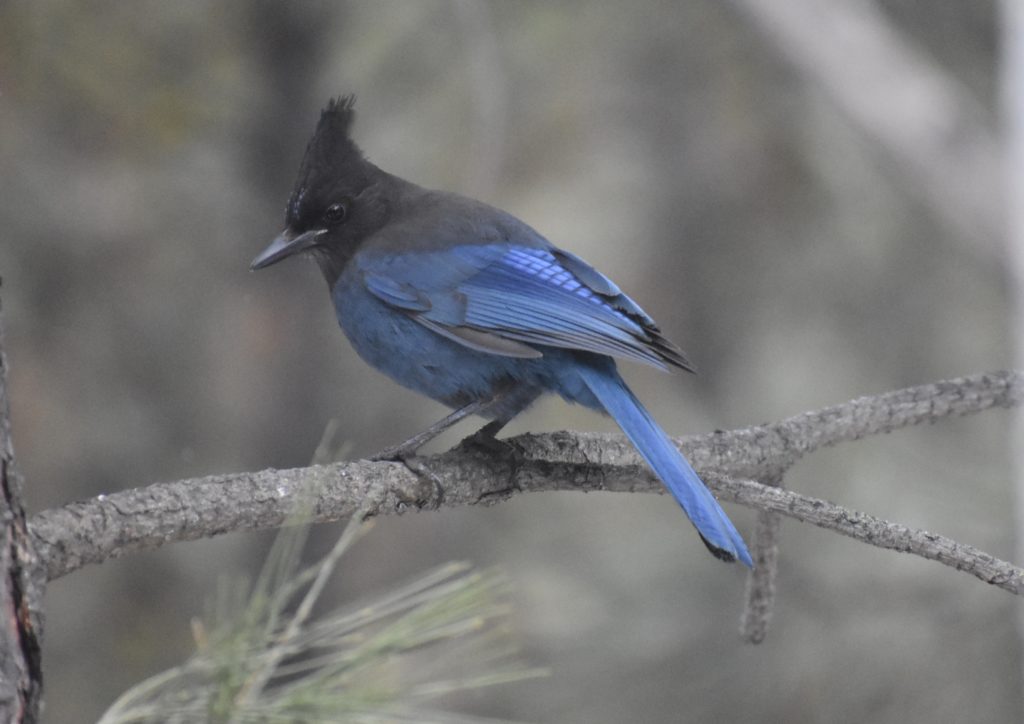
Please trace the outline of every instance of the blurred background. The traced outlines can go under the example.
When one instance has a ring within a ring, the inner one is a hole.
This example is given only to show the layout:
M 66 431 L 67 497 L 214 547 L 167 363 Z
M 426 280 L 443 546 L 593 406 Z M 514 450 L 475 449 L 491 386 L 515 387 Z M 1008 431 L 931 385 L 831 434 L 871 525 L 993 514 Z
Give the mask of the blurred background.
M 998 246 L 953 203 L 977 196 L 982 219 L 998 171 L 938 175 L 955 202 L 937 203 L 916 155 L 902 156 L 843 100 L 846 87 L 808 75 L 829 66 L 799 58 L 798 46 L 743 0 L 473 3 L 464 1 L 31 3 L 0 2 L 0 262 L 15 445 L 31 511 L 147 483 L 215 473 L 306 465 L 332 417 L 350 456 L 364 455 L 409 436 L 446 412 L 363 365 L 337 328 L 321 276 L 313 264 L 298 260 L 251 275 L 248 262 L 278 231 L 304 145 L 328 96 L 357 93 L 356 139 L 375 164 L 424 185 L 466 193 L 508 210 L 613 277 L 696 362 L 699 376 L 669 376 L 627 364 L 626 377 L 671 434 L 757 424 L 864 395 L 1012 364 L 1007 317 L 1010 291 Z M 499 506 L 387 518 L 345 560 L 330 595 L 338 600 L 368 593 L 450 558 L 503 567 L 515 584 L 516 634 L 528 663 L 551 667 L 551 677 L 479 691 L 454 703 L 464 713 L 541 722 L 807 721 L 1015 721 L 1021 710 L 1021 655 L 1013 627 L 1019 600 L 935 563 L 874 549 L 807 526 L 784 522 L 777 611 L 767 641 L 756 648 L 738 640 L 745 571 L 712 560 L 670 499 L 658 495 L 528 495 Z M 268 535 L 236 534 L 111 561 L 53 582 L 46 599 L 46 722 L 92 721 L 123 689 L 189 655 L 189 624 L 224 573 L 255 572 L 268 546 Z M 821 452 L 799 464 L 785 482 L 791 488 L 1014 557 L 1008 412 L 996 411 Z M 938 75 L 951 93 L 949 143 L 924 152 L 925 162 L 998 127 L 998 17 L 993 2 L 887 0 L 877 4 L 847 2 Z M 871 54 L 853 55 L 837 66 L 870 87 L 860 96 L 882 124 L 899 110 L 890 99 L 911 97 L 934 131 L 928 94 L 905 96 L 897 83 L 870 84 Z M 613 428 L 602 418 L 551 399 L 519 418 L 508 432 Z M 863 23 L 830 27 L 812 13 L 802 28 L 812 36 L 864 39 Z M 726 506 L 745 535 L 753 532 L 753 512 Z M 444 448 L 475 428 L 467 422 L 433 447 Z M 314 536 L 314 554 L 338 532 L 331 526 Z

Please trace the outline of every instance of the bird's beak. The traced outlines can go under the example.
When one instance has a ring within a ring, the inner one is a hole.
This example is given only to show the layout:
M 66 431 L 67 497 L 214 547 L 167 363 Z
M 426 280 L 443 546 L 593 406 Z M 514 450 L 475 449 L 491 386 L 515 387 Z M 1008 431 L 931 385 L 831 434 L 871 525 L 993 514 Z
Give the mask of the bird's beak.
M 252 262 L 250 266 L 250 270 L 257 270 L 271 265 L 295 254 L 308 249 L 315 245 L 317 238 L 327 230 L 321 229 L 312 230 L 296 235 L 290 229 L 286 229 L 273 240 Z

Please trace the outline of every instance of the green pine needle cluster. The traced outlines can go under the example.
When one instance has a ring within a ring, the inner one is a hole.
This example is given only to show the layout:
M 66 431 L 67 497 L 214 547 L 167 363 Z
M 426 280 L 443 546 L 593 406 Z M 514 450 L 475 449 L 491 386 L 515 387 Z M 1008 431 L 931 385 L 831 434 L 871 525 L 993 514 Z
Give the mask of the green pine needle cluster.
M 309 526 L 296 524 L 283 527 L 256 582 L 224 582 L 206 616 L 192 625 L 198 649 L 186 663 L 142 682 L 121 696 L 104 715 L 99 724 L 178 722 L 219 724 L 352 722 L 467 722 L 480 720 L 430 708 L 438 698 L 450 693 L 542 675 L 518 663 L 508 623 L 508 582 L 496 571 L 474 571 L 466 563 L 448 563 L 373 599 L 313 617 L 313 609 L 344 551 L 370 526 L 355 515 L 329 554 L 315 565 L 302 569 L 301 556 Z

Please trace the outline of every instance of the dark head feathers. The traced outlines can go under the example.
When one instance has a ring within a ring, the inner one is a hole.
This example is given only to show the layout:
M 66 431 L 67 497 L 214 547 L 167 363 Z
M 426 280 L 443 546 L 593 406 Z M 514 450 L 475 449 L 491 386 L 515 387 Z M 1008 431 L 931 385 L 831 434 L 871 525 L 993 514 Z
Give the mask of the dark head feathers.
M 356 98 L 354 94 L 349 94 L 330 99 L 326 107 L 322 110 L 320 119 L 315 135 L 335 135 L 348 138 L 349 131 L 355 115 L 354 108 Z
M 355 95 L 344 95 L 329 100 L 322 112 L 314 133 L 307 146 L 293 193 L 288 205 L 287 213 L 289 224 L 303 214 L 301 206 L 308 202 L 310 192 L 325 191 L 327 186 L 333 186 L 339 181 L 358 186 L 362 183 L 367 164 L 361 151 L 350 137 L 350 132 L 355 115 Z
M 329 165 L 343 163 L 352 156 L 362 158 L 362 154 L 350 137 L 350 130 L 355 117 L 355 95 L 346 95 L 331 99 L 323 110 L 314 134 L 307 147 L 304 163 L 309 163 L 313 161 L 325 163 Z

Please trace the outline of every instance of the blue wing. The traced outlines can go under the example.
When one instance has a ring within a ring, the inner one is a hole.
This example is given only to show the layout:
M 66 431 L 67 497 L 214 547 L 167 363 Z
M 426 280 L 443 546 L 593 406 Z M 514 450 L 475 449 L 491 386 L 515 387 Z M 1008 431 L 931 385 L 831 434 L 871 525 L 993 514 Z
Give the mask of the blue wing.
M 506 356 L 533 357 L 541 355 L 534 345 L 582 350 L 638 361 L 666 370 L 672 368 L 693 369 L 681 352 L 665 339 L 651 318 L 612 282 L 576 256 L 553 247 L 494 243 L 456 246 L 443 249 L 365 256 L 358 263 L 368 290 L 384 302 L 403 311 L 432 330 L 472 348 Z

